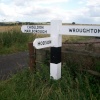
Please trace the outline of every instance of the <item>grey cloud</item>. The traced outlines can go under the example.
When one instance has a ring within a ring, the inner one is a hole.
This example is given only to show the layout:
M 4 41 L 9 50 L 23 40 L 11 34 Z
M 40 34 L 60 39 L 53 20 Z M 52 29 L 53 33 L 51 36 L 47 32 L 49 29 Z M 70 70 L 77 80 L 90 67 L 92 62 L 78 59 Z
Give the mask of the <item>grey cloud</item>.
M 73 19 L 77 22 L 75 23 L 86 24 L 96 24 L 96 22 L 94 18 L 92 17 L 80 16 L 78 16 Z M 99 22 L 100 24 L 100 21 Z
M 88 13 L 90 14 L 90 17 L 100 17 L 100 12 L 99 14 L 100 10 L 100 0 L 88 0 L 86 5 L 86 9 L 87 7 L 89 9 Z
M 12 4 L 18 6 L 29 6 L 27 5 L 32 4 L 33 0 L 13 0 Z
M 33 14 L 40 15 L 44 15 L 52 12 L 48 9 L 41 9 L 33 11 Z
M 5 14 L 1 8 L 0 9 L 0 16 L 5 16 Z
M 100 7 L 90 7 L 90 8 L 89 12 L 91 17 L 100 17 L 100 12 L 99 14 L 100 10 Z
M 40 16 L 50 14 L 51 12 L 49 9 L 41 8 L 34 9 L 34 8 L 28 11 L 29 10 L 27 10 L 21 13 L 22 15 L 35 16 Z

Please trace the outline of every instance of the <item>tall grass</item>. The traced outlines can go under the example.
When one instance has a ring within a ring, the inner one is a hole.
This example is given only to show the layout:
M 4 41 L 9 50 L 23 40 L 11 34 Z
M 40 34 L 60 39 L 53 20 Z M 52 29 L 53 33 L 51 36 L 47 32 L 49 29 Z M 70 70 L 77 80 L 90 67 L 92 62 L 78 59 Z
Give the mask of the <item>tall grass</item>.
M 27 46 L 28 42 L 32 42 L 34 40 L 35 36 L 36 38 L 40 37 L 44 38 L 42 37 L 48 37 L 51 35 L 41 34 L 43 35 L 39 34 L 36 34 L 38 35 L 34 34 L 22 33 L 21 30 L 21 26 L 16 25 L 14 26 L 0 26 L 0 54 L 5 54 L 12 53 L 20 51 L 23 51 L 28 49 Z M 63 40 L 63 42 L 68 41 L 75 41 L 89 39 L 85 37 L 71 36 L 62 36 Z
M 27 49 L 27 45 L 29 41 L 33 41 L 34 40 L 34 36 L 31 34 L 25 34 L 21 32 L 22 31 L 15 29 L 11 29 L 13 30 L 2 32 L 0 34 L 0 54 L 3 54 L 15 52 L 22 51 Z
M 0 82 L 0 99 L 3 100 L 99 100 L 100 93 L 99 80 L 92 77 L 92 81 L 91 78 L 91 76 L 89 74 L 85 73 L 81 74 L 83 73 L 76 72 L 76 76 L 73 76 L 71 71 L 69 67 L 65 64 L 62 68 L 62 77 L 61 79 L 56 81 L 51 79 L 50 80 L 49 71 L 49 67 L 44 65 L 43 64 L 40 71 L 39 69 L 35 72 L 31 72 L 28 70 L 27 69 L 22 71 L 15 75 L 10 79 L 6 81 Z

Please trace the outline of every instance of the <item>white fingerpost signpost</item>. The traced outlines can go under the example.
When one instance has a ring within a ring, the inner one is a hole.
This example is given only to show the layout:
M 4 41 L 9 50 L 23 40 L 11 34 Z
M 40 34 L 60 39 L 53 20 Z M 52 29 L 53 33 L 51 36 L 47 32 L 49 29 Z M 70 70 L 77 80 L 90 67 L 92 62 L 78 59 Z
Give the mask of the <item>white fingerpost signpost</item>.
M 50 77 L 56 80 L 60 79 L 61 77 L 61 53 L 62 39 L 62 35 L 60 35 L 61 33 L 62 21 L 60 20 L 54 20 L 56 21 L 52 20 L 51 23 L 51 34 L 50 35 L 52 39 L 53 45 L 51 48 L 51 55 L 50 62 L 51 60 L 50 65 Z
M 62 39 L 62 35 L 71 35 L 86 36 L 93 36 L 100 37 L 100 26 L 84 25 L 62 25 L 62 21 L 60 20 L 52 20 L 50 25 L 24 25 L 21 27 L 21 31 L 24 33 L 28 33 L 41 34 L 50 34 L 50 37 L 42 38 L 38 38 L 33 41 L 33 45 L 36 49 L 40 49 L 48 47 L 52 47 L 49 49 L 51 49 L 50 64 L 50 78 L 54 78 L 52 79 L 57 80 L 61 78 L 61 55 Z

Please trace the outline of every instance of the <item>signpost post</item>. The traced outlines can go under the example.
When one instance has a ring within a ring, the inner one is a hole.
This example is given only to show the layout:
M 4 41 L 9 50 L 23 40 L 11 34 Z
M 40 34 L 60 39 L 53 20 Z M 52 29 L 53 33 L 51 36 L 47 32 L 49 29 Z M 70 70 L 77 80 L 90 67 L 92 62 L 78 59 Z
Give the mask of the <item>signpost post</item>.
M 56 80 L 60 79 L 61 77 L 61 55 L 62 39 L 62 35 L 71 35 L 86 36 L 93 36 L 100 37 L 100 26 L 90 26 L 84 25 L 86 26 L 82 25 L 81 26 L 77 25 L 62 25 L 62 21 L 60 20 L 52 20 L 51 23 L 51 25 L 24 25 L 21 27 L 21 31 L 24 33 L 45 34 L 50 34 L 50 37 L 42 38 L 35 39 L 33 42 L 33 46 L 37 49 L 43 49 L 41 48 L 51 47 L 51 54 L 50 61 L 51 59 L 50 66 L 50 77 L 51 77 Z

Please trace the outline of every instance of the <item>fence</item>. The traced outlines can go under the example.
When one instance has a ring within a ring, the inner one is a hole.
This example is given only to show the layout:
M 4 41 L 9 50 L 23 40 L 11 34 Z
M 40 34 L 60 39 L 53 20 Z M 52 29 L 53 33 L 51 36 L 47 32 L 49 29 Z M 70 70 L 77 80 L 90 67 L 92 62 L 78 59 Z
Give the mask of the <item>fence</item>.
M 91 42 L 79 42 L 73 43 L 71 42 L 63 43 L 62 50 L 62 65 L 66 63 L 68 67 L 71 67 L 72 69 L 76 69 L 75 68 L 79 70 L 97 70 L 100 65 L 100 42 L 97 41 L 93 42 L 89 41 Z M 35 50 L 37 51 L 33 53 L 35 54 L 34 57 L 33 62 L 34 64 L 32 65 L 36 65 L 37 68 L 41 66 L 42 63 L 43 65 L 43 63 L 48 65 L 49 67 L 50 61 L 50 48 L 45 48 L 47 49 L 43 49 Z

